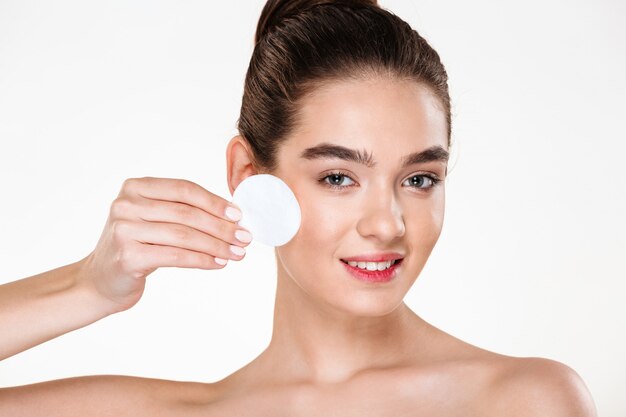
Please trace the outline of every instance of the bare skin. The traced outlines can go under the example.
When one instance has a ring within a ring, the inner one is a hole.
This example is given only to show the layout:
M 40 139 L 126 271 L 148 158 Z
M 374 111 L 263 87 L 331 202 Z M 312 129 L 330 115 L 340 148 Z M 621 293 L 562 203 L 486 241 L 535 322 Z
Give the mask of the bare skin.
M 579 375 L 562 363 L 540 358 L 515 358 L 487 351 L 455 338 L 422 320 L 402 300 L 418 277 L 441 233 L 445 204 L 444 181 L 435 186 L 425 175 L 446 178 L 447 161 L 431 161 L 402 166 L 403 156 L 435 146 L 447 149 L 447 135 L 444 117 L 437 100 L 426 87 L 414 82 L 374 78 L 367 80 L 339 82 L 326 85 L 304 99 L 297 131 L 279 148 L 277 175 L 295 192 L 302 209 L 302 226 L 292 241 L 276 249 L 277 285 L 272 339 L 268 347 L 250 363 L 224 379 L 209 384 L 114 376 L 81 377 L 0 390 L 0 415 L 25 416 L 45 415 L 190 416 L 506 416 L 596 416 L 594 404 Z M 80 321 L 64 327 L 65 332 L 131 306 L 142 292 L 145 277 L 157 264 L 134 268 L 140 283 L 129 289 L 130 281 L 108 281 L 85 273 L 87 261 L 74 265 L 85 304 L 105 306 Z M 347 272 L 341 258 L 390 251 L 398 253 L 404 258 L 391 282 L 374 284 L 357 280 Z M 227 151 L 228 181 L 231 193 L 245 177 L 260 173 L 245 140 L 237 135 L 230 141 Z M 300 158 L 304 150 L 324 142 L 372 154 L 373 166 L 337 158 Z M 236 225 L 222 217 L 224 241 L 231 239 Z M 22 341 L 18 349 L 62 333 L 60 329 L 36 340 Z M 227 256 L 224 245 L 215 243 L 206 253 Z M 222 212 L 226 206 L 206 204 L 206 211 Z M 210 257 L 204 267 L 218 268 Z M 331 178 L 340 188 L 329 188 Z

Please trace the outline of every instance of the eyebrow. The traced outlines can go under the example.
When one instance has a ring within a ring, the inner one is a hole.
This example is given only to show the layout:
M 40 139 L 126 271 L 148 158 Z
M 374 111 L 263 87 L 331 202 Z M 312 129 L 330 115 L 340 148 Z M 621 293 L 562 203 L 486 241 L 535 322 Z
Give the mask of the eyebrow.
M 370 168 L 375 166 L 376 162 L 373 159 L 372 154 L 365 151 L 361 151 L 325 142 L 306 149 L 301 153 L 300 157 L 308 160 L 334 158 L 354 162 L 365 165 Z M 435 145 L 420 152 L 414 152 L 402 158 L 401 168 L 404 168 L 413 164 L 417 164 L 435 161 L 440 162 L 447 162 L 449 158 L 449 152 L 439 145 Z

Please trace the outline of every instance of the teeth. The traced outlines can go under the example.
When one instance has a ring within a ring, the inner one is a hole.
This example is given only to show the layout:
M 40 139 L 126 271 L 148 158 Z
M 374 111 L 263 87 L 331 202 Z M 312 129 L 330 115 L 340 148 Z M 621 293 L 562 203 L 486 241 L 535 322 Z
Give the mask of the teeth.
M 350 266 L 357 267 L 361 269 L 365 269 L 371 271 L 376 271 L 376 270 L 380 271 L 384 270 L 388 268 L 392 265 L 396 263 L 395 259 L 394 261 L 378 262 L 361 262 L 351 261 L 347 262 Z

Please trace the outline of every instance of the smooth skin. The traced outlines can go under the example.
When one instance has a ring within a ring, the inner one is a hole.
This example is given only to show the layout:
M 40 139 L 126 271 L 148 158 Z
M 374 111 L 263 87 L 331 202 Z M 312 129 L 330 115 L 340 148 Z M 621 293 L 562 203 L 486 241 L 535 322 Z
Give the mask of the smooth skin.
M 403 156 L 438 145 L 448 149 L 445 119 L 437 98 L 424 86 L 413 81 L 374 77 L 364 80 L 338 81 L 322 86 L 303 99 L 297 130 L 279 147 L 277 175 L 295 192 L 303 213 L 301 227 L 293 240 L 276 249 L 277 279 L 273 334 L 269 346 L 247 365 L 219 381 L 207 384 L 117 376 L 78 377 L 0 390 L 0 416 L 163 416 L 482 416 L 546 416 L 591 417 L 597 415 L 590 393 L 576 371 L 559 362 L 542 358 L 517 358 L 490 352 L 464 342 L 426 323 L 402 301 L 422 270 L 442 231 L 445 203 L 444 180 L 435 185 L 425 175 L 446 179 L 446 162 L 428 162 L 400 168 Z M 162 265 L 214 269 L 223 267 L 214 262 L 214 256 L 239 260 L 229 253 L 229 244 L 246 246 L 235 238 L 236 224 L 224 215 L 228 202 L 194 184 L 180 180 L 146 178 L 127 181 L 112 208 L 109 220 L 95 251 L 77 263 L 0 287 L 0 333 L 11 336 L 0 341 L 0 353 L 5 357 L 134 305 L 142 294 L 146 276 Z M 395 278 L 387 284 L 368 284 L 349 276 L 340 258 L 393 250 L 405 256 Z M 227 145 L 228 184 L 231 192 L 248 176 L 260 173 L 245 140 L 237 135 Z M 355 149 L 371 155 L 374 166 L 337 158 L 301 159 L 303 150 L 324 142 Z M 32 328 L 27 336 L 10 330 Z

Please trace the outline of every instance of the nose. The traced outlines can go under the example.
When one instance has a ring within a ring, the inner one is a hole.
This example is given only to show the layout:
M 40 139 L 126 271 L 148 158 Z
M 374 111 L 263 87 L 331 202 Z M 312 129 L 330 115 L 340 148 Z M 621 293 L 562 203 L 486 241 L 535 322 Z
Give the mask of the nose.
M 404 235 L 405 231 L 405 225 L 401 208 L 394 195 L 393 191 L 388 190 L 385 192 L 374 192 L 367 196 L 367 202 L 362 205 L 363 209 L 362 214 L 357 224 L 357 230 L 361 236 L 375 239 L 381 242 L 388 242 Z

